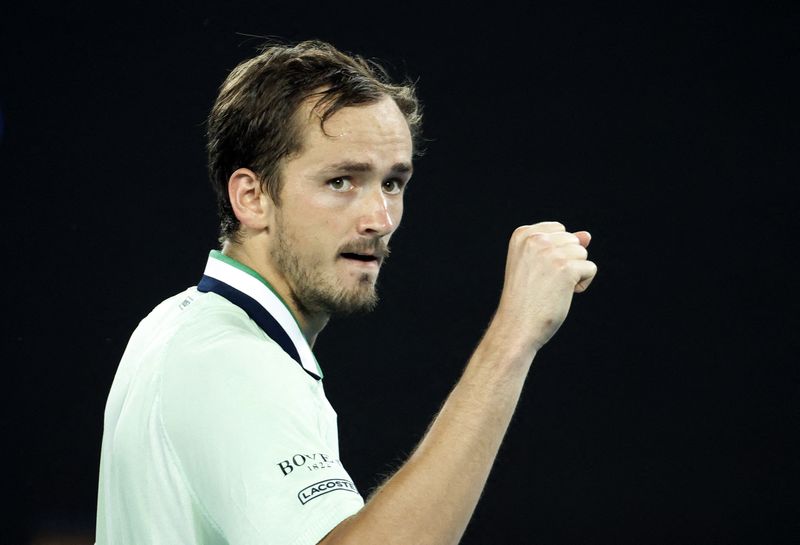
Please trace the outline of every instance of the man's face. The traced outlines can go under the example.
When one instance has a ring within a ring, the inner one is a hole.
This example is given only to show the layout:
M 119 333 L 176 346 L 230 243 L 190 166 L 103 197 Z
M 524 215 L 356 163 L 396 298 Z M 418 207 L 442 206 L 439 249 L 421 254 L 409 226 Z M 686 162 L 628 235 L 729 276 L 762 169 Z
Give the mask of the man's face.
M 303 147 L 301 152 L 285 160 L 282 170 L 281 206 L 275 209 L 272 234 L 271 256 L 273 264 L 283 277 L 298 308 L 305 313 L 347 313 L 372 309 L 377 301 L 375 286 L 381 264 L 388 253 L 388 241 L 402 218 L 404 188 L 411 176 L 412 141 L 407 123 L 393 100 L 388 97 L 374 104 L 340 109 L 325 122 L 323 134 L 313 103 L 308 101 L 301 109 L 298 118 L 303 127 Z

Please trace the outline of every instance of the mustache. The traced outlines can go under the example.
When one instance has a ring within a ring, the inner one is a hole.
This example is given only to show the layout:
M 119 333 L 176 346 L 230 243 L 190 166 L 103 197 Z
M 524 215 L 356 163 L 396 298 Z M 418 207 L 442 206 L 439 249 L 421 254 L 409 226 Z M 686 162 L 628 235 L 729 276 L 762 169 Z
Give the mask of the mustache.
M 377 238 L 373 239 L 361 239 L 349 242 L 341 247 L 339 253 L 371 254 L 382 260 L 386 260 L 389 256 L 391 252 L 389 246 L 382 239 Z

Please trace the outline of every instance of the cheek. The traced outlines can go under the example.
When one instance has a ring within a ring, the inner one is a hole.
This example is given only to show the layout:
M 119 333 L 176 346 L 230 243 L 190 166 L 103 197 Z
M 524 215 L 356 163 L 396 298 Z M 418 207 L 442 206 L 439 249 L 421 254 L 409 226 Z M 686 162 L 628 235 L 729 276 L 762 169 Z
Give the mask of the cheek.
M 402 219 L 403 213 L 403 203 L 402 198 L 391 207 L 390 211 L 395 228 L 398 227 Z
M 307 210 L 316 210 L 322 212 L 329 210 L 335 211 L 347 206 L 347 201 L 341 195 L 329 190 L 315 190 L 308 193 L 302 203 L 303 208 Z

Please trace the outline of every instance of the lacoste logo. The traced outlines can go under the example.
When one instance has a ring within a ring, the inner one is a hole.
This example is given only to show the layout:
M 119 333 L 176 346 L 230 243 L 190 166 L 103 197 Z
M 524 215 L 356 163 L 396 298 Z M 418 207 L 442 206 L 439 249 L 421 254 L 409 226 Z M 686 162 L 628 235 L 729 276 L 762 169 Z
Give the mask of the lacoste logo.
M 314 484 L 303 489 L 298 494 L 298 498 L 302 505 L 314 499 L 330 492 L 340 490 L 352 492 L 358 494 L 356 487 L 351 481 L 340 479 L 329 479 Z

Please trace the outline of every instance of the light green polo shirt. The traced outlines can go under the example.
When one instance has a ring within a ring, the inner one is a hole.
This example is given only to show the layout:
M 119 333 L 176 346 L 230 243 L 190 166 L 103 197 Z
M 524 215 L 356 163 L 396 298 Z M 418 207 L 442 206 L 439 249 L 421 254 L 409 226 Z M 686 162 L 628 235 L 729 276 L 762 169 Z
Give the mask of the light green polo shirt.
M 101 457 L 96 540 L 98 545 L 258 544 L 309 545 L 317 543 L 337 524 L 360 509 L 364 503 L 339 458 L 336 414 L 325 397 L 319 367 L 290 310 L 256 272 L 216 252 L 211 252 L 202 282 L 158 305 L 135 329 L 120 363 L 106 405 Z

